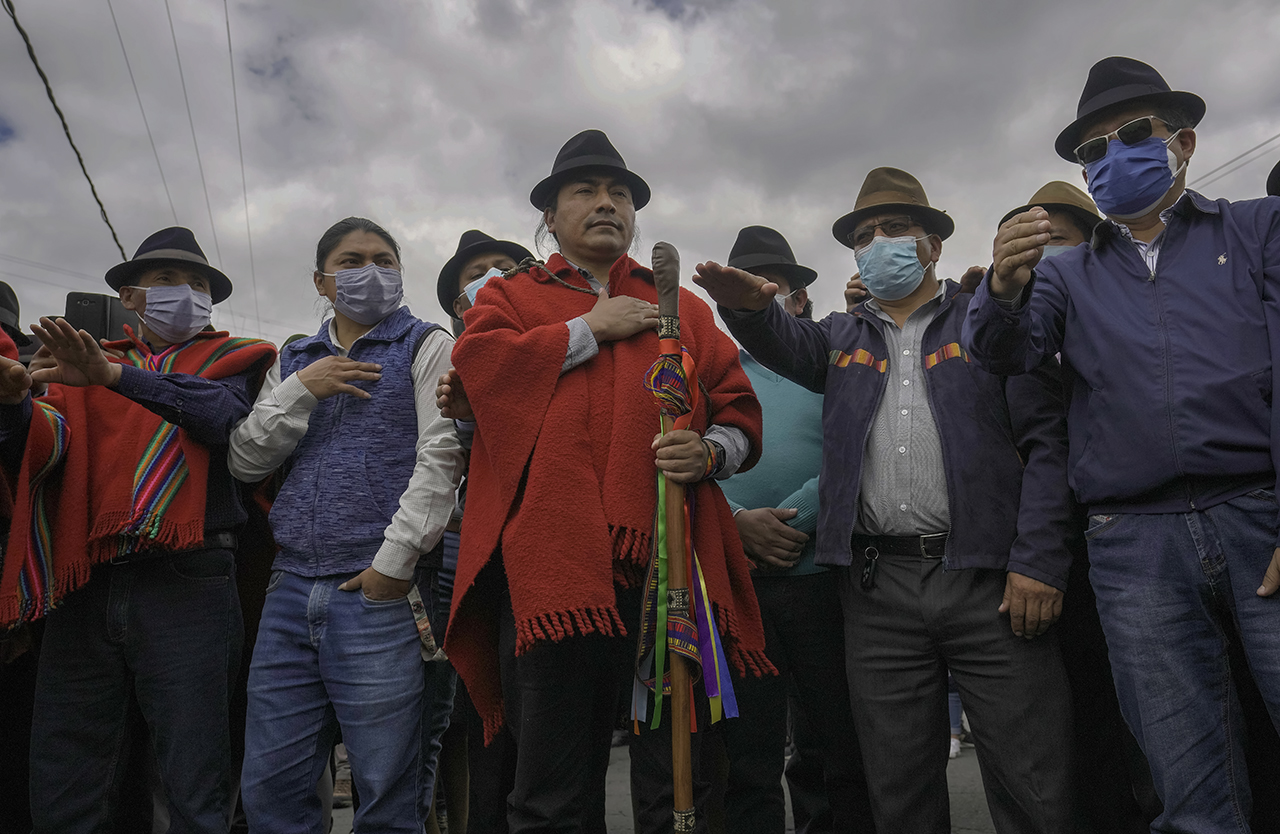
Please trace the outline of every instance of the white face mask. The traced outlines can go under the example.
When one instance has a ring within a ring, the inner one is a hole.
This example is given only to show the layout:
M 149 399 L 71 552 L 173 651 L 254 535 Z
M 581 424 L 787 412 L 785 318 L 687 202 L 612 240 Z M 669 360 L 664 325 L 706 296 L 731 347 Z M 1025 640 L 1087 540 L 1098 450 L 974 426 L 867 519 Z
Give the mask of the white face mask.
M 144 308 L 139 317 L 142 322 L 152 333 L 170 344 L 179 344 L 187 341 L 209 325 L 213 303 L 210 295 L 195 290 L 187 284 L 153 286 L 149 288 L 132 287 L 144 294 Z

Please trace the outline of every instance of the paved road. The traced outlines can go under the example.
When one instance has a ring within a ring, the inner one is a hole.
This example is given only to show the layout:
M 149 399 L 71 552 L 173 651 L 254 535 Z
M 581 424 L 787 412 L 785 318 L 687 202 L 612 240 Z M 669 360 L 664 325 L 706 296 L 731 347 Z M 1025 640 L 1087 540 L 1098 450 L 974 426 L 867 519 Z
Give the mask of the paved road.
M 975 752 L 970 748 L 964 750 L 959 758 L 949 761 L 948 778 L 950 789 L 952 823 L 955 834 L 993 834 L 994 830 L 985 802 Z M 609 834 L 632 834 L 629 787 L 629 762 L 625 748 L 615 748 L 612 753 L 607 785 L 608 796 L 607 817 Z M 347 809 L 334 812 L 333 834 L 346 834 L 351 831 L 351 810 Z M 794 831 L 788 812 L 787 834 Z

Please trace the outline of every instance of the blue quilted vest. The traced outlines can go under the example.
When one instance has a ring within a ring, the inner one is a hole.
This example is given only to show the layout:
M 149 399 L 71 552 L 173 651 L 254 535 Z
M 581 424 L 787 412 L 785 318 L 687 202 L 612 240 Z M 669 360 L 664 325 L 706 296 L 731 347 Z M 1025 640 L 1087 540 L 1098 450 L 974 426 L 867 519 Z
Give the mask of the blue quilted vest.
M 383 365 L 381 380 L 352 382 L 373 395 L 368 400 L 341 393 L 320 401 L 311 413 L 306 433 L 287 462 L 287 476 L 269 514 L 272 531 L 280 549 L 273 567 L 306 577 L 359 572 L 371 564 L 415 467 L 418 430 L 411 365 L 422 340 L 436 326 L 416 318 L 403 306 L 354 343 L 348 358 Z M 327 356 L 338 355 L 325 322 L 317 335 L 293 342 L 281 351 L 281 379 Z

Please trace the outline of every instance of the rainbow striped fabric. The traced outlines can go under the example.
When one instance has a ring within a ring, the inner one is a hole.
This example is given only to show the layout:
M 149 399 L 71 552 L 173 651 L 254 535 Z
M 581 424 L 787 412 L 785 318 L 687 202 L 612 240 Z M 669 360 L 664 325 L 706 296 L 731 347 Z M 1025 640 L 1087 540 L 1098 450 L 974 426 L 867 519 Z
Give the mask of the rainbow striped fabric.
M 971 361 L 966 351 L 957 343 L 953 342 L 945 345 L 925 358 L 924 366 L 926 370 L 931 369 L 938 364 L 946 360 L 954 358 L 963 358 L 966 363 Z
M 53 605 L 53 592 L 52 561 L 47 557 L 51 550 L 52 533 L 45 498 L 45 482 L 48 476 L 61 462 L 66 450 L 68 431 L 65 418 L 53 407 L 35 400 L 32 421 L 43 418 L 51 427 L 53 440 L 48 458 L 40 468 L 31 474 L 31 486 L 33 494 L 33 511 L 30 517 L 32 542 L 36 545 L 29 549 L 19 577 L 20 619 L 25 620 L 44 616 Z
M 838 350 L 832 350 L 829 354 L 829 364 L 845 369 L 850 363 L 871 367 L 881 373 L 885 373 L 888 366 L 888 359 L 878 360 L 868 351 L 864 349 L 858 349 L 852 355 L 844 353 Z

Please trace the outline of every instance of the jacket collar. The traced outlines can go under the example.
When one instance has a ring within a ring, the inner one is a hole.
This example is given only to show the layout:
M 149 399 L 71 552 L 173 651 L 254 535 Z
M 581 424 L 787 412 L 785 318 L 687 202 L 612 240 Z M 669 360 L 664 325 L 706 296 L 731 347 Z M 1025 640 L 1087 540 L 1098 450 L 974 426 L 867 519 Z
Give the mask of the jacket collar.
M 1181 197 L 1166 211 L 1186 218 L 1197 212 L 1214 215 L 1221 214 L 1217 203 L 1190 189 L 1186 189 Z M 1114 238 L 1123 236 L 1117 223 L 1109 219 L 1096 225 L 1091 239 L 1089 243 L 1091 249 L 1095 251 Z
M 938 311 L 939 315 L 946 311 L 955 297 L 962 291 L 959 284 L 949 279 L 943 279 L 938 292 L 930 301 L 941 296 Z M 875 323 L 878 327 L 884 323 L 875 310 L 867 306 L 872 299 L 869 295 L 868 298 L 856 306 L 851 314 L 866 321 Z

